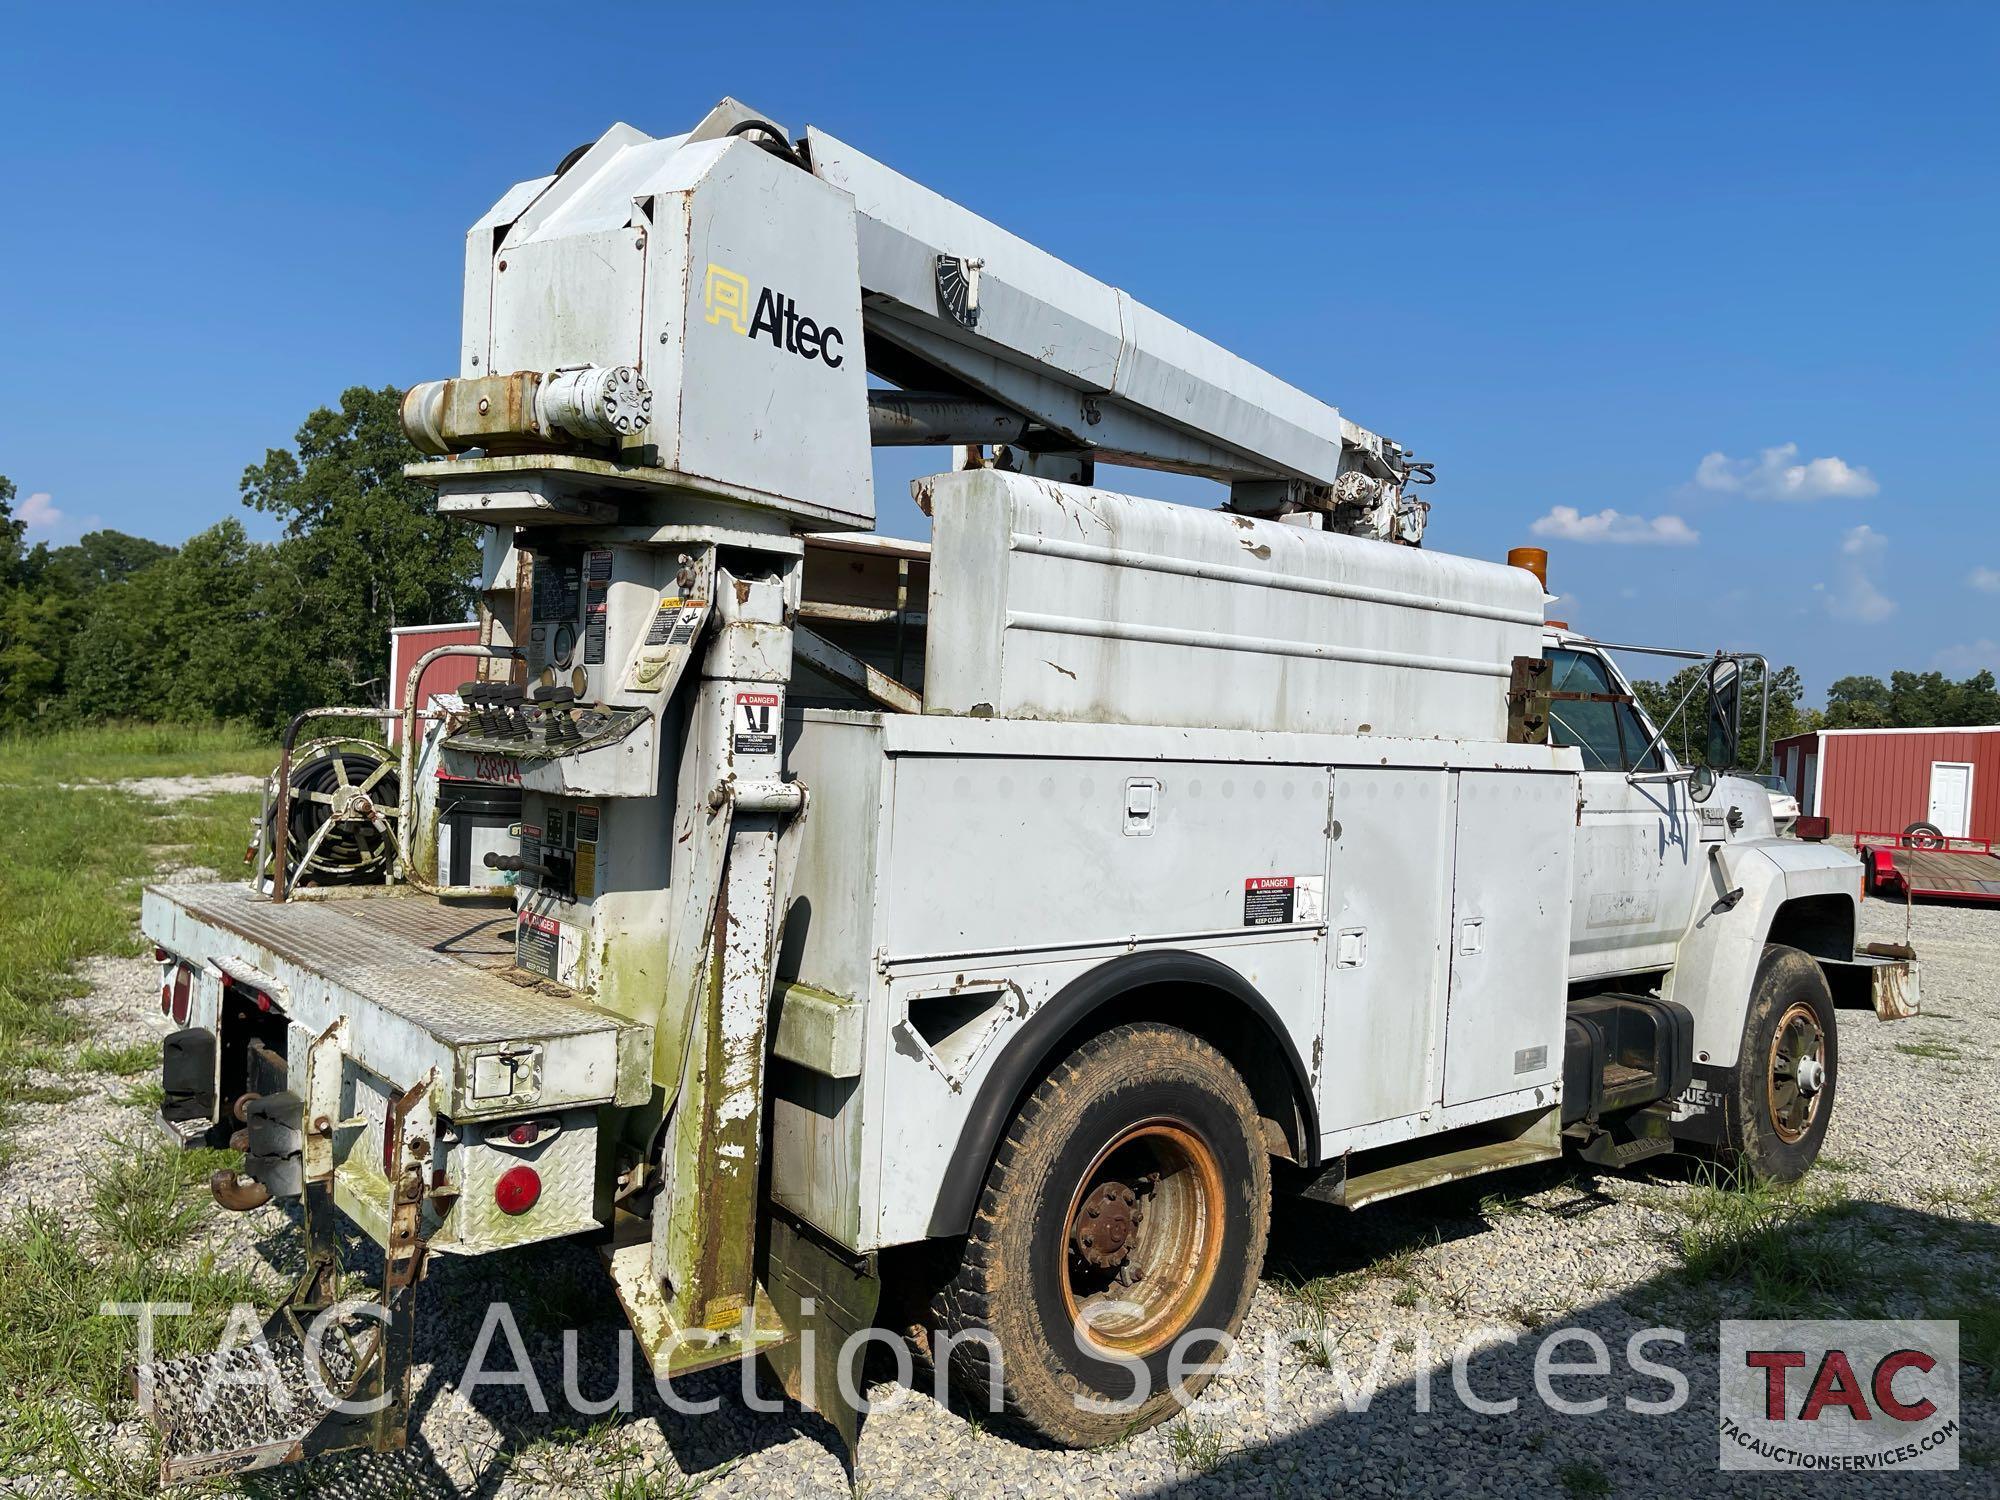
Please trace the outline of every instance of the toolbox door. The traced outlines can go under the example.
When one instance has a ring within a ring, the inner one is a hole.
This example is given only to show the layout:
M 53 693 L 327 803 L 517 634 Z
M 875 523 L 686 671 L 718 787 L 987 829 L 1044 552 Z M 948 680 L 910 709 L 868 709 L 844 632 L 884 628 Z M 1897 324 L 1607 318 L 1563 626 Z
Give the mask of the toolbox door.
M 1318 1083 L 1323 1133 L 1421 1113 L 1440 1099 L 1444 996 L 1448 970 L 1444 938 L 1450 917 L 1453 826 L 1450 773 L 1442 768 L 1339 768 L 1333 774 L 1324 1061 Z
M 1448 934 L 1450 975 L 1445 1045 L 1444 1102 L 1448 1107 L 1556 1082 L 1561 1072 L 1575 814 L 1574 780 L 1544 773 L 1469 770 L 1453 773 L 1458 784 L 1451 923 Z

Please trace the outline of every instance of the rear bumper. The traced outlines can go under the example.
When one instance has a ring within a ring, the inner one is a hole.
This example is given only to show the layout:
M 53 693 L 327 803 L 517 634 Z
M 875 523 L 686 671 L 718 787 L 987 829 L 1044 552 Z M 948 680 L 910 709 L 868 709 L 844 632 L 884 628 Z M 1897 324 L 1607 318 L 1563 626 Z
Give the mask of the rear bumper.
M 298 1104 L 285 1119 L 304 1137 L 276 1164 L 262 1161 L 253 1128 L 245 1172 L 281 1200 L 296 1197 L 315 1140 L 334 1205 L 377 1243 L 388 1243 L 393 1215 L 390 1126 L 397 1097 L 418 1088 L 435 1123 L 425 1174 L 421 1233 L 435 1250 L 475 1254 L 597 1230 L 608 1218 L 600 1169 L 601 1112 L 650 1100 L 651 1028 L 511 978 L 511 912 L 398 896 L 276 904 L 240 886 L 179 886 L 146 892 L 143 927 L 153 941 L 198 972 L 189 1025 L 170 1038 L 162 1077 L 169 1098 L 161 1123 L 182 1146 L 217 1143 L 265 1105 Z M 536 1185 L 522 1207 L 523 1168 Z

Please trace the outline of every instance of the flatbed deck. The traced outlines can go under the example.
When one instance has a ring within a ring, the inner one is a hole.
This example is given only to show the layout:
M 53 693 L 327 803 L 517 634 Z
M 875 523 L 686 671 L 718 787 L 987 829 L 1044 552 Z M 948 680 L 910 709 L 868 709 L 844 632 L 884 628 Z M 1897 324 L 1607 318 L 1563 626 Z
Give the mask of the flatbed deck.
M 1863 834 L 1857 836 L 1857 852 L 1865 863 L 1870 892 L 1891 897 L 1903 895 L 2000 903 L 2000 855 L 1986 840 L 1948 839 L 1942 847 L 1915 847 L 1903 836 Z
M 591 1005 L 563 989 L 514 969 L 514 911 L 507 905 L 447 902 L 402 888 L 339 898 L 278 902 L 240 882 L 157 886 L 145 892 L 142 926 L 149 937 L 179 956 L 209 965 L 239 984 L 267 988 L 297 1025 L 316 1035 L 344 1017 L 349 1035 L 346 1050 L 359 1066 L 402 1088 L 436 1070 L 440 1110 L 458 1119 L 512 1113 L 526 1107 L 643 1102 L 649 1093 L 650 1027 Z M 474 1089 L 479 1058 L 525 1047 L 542 1049 L 535 1097 L 488 1098 Z
M 1898 849 L 1895 853 L 1895 867 L 1903 873 L 1914 894 L 1966 896 L 2000 900 L 2000 858 L 1987 854 L 1907 849 Z

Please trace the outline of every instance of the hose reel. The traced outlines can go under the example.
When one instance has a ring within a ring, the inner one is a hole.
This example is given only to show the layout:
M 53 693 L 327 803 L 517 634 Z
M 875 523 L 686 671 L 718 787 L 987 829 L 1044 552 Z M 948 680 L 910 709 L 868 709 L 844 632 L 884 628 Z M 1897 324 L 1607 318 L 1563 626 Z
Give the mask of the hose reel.
M 398 760 L 387 746 L 371 741 L 338 735 L 309 742 L 295 752 L 290 770 L 285 837 L 287 885 L 343 885 L 385 882 L 399 843 L 387 820 L 401 818 Z M 277 771 L 267 780 L 264 817 L 260 832 L 260 882 L 268 888 L 279 804 Z

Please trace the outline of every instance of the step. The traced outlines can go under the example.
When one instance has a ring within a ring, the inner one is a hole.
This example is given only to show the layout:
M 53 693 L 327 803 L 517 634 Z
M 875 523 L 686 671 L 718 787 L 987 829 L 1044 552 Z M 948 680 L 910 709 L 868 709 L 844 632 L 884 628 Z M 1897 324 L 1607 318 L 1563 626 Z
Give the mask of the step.
M 1559 1109 L 1550 1107 L 1405 1141 L 1394 1145 L 1354 1153 L 1330 1163 L 1301 1191 L 1307 1197 L 1351 1208 L 1491 1172 L 1557 1159 L 1563 1151 Z

